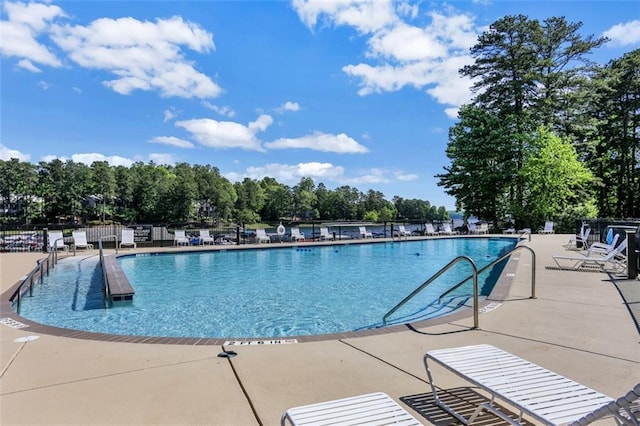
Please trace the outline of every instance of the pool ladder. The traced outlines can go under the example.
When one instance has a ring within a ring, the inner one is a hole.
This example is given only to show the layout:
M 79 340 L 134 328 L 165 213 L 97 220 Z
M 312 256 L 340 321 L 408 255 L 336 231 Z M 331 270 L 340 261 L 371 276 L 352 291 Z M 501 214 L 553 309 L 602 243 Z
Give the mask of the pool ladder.
M 446 296 L 464 284 L 470 279 L 473 279 L 473 283 L 474 329 L 479 328 L 479 300 L 478 275 L 488 269 L 496 265 L 496 264 L 512 255 L 517 249 L 526 249 L 532 254 L 531 271 L 531 294 L 530 298 L 535 299 L 535 269 L 536 259 L 535 252 L 529 246 L 523 245 L 515 248 L 479 270 L 473 260 L 467 256 L 459 256 L 455 258 L 442 268 L 426 281 L 412 292 L 383 316 L 383 323 L 387 324 L 387 319 L 394 313 L 453 266 L 461 261 L 467 261 L 473 269 L 473 273 L 440 295 L 438 299 L 440 301 Z

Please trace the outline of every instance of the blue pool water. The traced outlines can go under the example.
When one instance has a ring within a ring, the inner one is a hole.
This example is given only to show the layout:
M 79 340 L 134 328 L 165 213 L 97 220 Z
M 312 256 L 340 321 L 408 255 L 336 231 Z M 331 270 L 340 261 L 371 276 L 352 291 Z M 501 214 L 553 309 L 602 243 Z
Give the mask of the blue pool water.
M 123 256 L 118 260 L 135 290 L 134 303 L 104 310 L 101 291 L 101 270 L 96 256 L 84 258 L 72 257 L 62 260 L 34 293 L 35 297 L 22 299 L 21 315 L 40 323 L 79 330 L 124 335 L 179 337 L 206 337 L 229 338 L 283 337 L 351 331 L 382 326 L 382 316 L 457 255 L 468 255 L 481 268 L 513 248 L 516 240 L 497 238 L 453 238 L 416 241 L 305 247 L 172 253 Z M 445 314 L 465 303 L 472 293 L 471 280 L 443 304 L 434 303 L 443 292 L 472 273 L 468 262 L 460 262 L 393 316 L 390 323 L 403 323 Z M 501 270 L 501 264 L 481 274 L 479 283 L 483 296 L 490 292 Z

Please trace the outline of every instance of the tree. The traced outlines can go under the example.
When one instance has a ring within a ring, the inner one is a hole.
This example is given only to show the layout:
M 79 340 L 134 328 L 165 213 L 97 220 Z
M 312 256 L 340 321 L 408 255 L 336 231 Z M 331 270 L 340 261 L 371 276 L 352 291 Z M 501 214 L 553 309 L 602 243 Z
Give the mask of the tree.
M 587 160 L 595 174 L 603 184 L 599 188 L 598 204 L 601 216 L 618 217 L 640 217 L 640 49 L 636 49 L 609 63 L 597 73 L 596 95 L 592 99 L 590 115 L 599 118 L 596 137 L 597 143 L 595 150 L 587 156 Z
M 517 179 L 517 163 L 514 158 L 517 147 L 510 143 L 511 120 L 503 119 L 497 115 L 480 107 L 470 106 L 463 106 L 459 112 L 460 121 L 449 130 L 449 141 L 446 152 L 452 164 L 445 168 L 445 173 L 437 175 L 439 185 L 445 188 L 446 193 L 455 197 L 457 210 L 463 210 L 468 214 L 496 223 L 509 211 L 516 189 L 514 183 Z
M 525 189 L 523 211 L 517 213 L 524 221 L 525 226 L 532 227 L 538 226 L 546 220 L 561 217 L 569 210 L 573 212 L 580 212 L 582 217 L 592 217 L 596 214 L 595 201 L 591 191 L 594 177 L 585 165 L 579 161 L 577 153 L 571 142 L 554 135 L 545 128 L 541 127 L 533 140 L 520 173 Z
M 237 197 L 234 214 L 235 218 L 242 223 L 255 223 L 260 221 L 259 213 L 264 206 L 265 200 L 265 196 L 264 191 L 259 182 L 249 178 L 245 178 L 242 182 L 235 183 L 234 186 Z
M 566 123 L 581 114 L 581 109 L 574 102 L 587 97 L 567 95 L 583 89 L 588 62 L 584 59 L 591 50 L 603 44 L 605 39 L 590 36 L 583 38 L 577 34 L 582 24 L 569 24 L 562 18 L 550 18 L 541 23 L 521 15 L 503 17 L 495 22 L 478 39 L 478 43 L 470 50 L 475 62 L 460 69 L 461 74 L 474 80 L 473 89 L 476 95 L 471 104 L 461 109 L 459 122 L 450 131 L 447 153 L 453 164 L 445 169 L 446 173 L 437 176 L 449 194 L 456 197 L 457 207 L 497 224 L 507 215 L 515 214 L 516 226 L 521 226 L 519 214 L 525 211 L 524 184 L 521 172 L 531 141 L 540 125 L 548 123 L 555 129 L 574 129 Z M 584 129 L 578 126 L 577 133 L 584 136 Z
M 294 208 L 293 212 L 296 216 L 316 218 L 319 216 L 319 212 L 314 210 L 313 208 L 316 203 L 315 186 L 313 179 L 306 177 L 302 177 L 298 184 L 293 187 L 293 194 Z
M 101 214 L 101 222 L 105 224 L 106 206 L 108 200 L 110 202 L 115 195 L 116 185 L 115 175 L 113 170 L 106 161 L 94 161 L 91 166 L 92 175 L 91 182 L 92 190 L 93 194 L 100 194 L 102 199 Z
M 27 224 L 31 218 L 30 208 L 35 194 L 38 177 L 35 166 L 30 163 L 22 162 L 15 158 L 6 161 L 0 160 L 0 195 L 2 198 L 2 205 L 1 209 L 4 215 L 10 217 L 14 215 L 16 220 Z
M 284 217 L 290 216 L 293 210 L 294 198 L 292 191 L 288 186 L 277 182 L 273 177 L 264 177 L 260 183 L 265 195 L 265 204 L 260 214 L 263 219 L 273 221 L 277 221 Z

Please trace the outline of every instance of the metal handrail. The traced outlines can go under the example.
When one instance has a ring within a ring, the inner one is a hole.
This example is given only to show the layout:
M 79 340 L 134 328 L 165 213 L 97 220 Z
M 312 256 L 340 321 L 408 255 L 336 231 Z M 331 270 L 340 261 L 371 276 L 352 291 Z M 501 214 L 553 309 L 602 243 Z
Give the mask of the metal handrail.
M 531 232 L 528 230 L 524 230 L 519 236 L 518 238 L 523 238 L 526 234 L 528 237 L 528 241 L 531 242 Z
M 117 235 L 107 235 L 101 237 L 98 239 L 99 257 L 100 264 L 102 272 L 103 284 L 103 288 L 105 308 L 109 308 L 111 300 L 110 288 L 107 274 L 106 269 L 104 262 L 104 255 L 102 243 L 103 240 L 109 238 L 115 238 L 115 245 L 116 255 L 118 252 L 118 239 Z
M 49 269 L 52 269 L 58 257 L 54 255 L 55 251 L 50 251 L 46 258 L 38 260 L 36 268 L 33 269 L 18 286 L 12 295 L 8 300 L 12 303 L 16 302 L 16 313 L 20 314 L 22 294 L 24 293 L 23 288 L 28 282 L 29 286 L 29 296 L 32 298 L 33 294 L 34 277 L 39 271 L 40 275 L 40 283 L 42 283 L 44 279 L 44 265 L 46 260 L 46 273 L 49 274 Z
M 473 277 L 474 319 L 474 328 L 479 328 L 479 302 L 478 279 L 478 275 L 511 255 L 518 249 L 523 248 L 528 250 L 532 255 L 531 286 L 531 298 L 535 300 L 535 272 L 536 258 L 534 250 L 524 244 L 523 246 L 518 246 L 513 249 L 479 270 L 471 258 L 464 256 L 458 256 L 442 268 L 435 274 L 411 293 L 384 315 L 383 319 L 383 323 L 387 323 L 387 318 L 394 313 L 401 307 L 459 261 L 464 259 L 471 263 L 473 270 L 472 274 L 442 294 L 438 298 L 439 302 L 447 295 L 465 283 Z
M 531 297 L 529 298 L 535 299 L 535 265 L 536 261 L 535 252 L 530 247 L 522 245 L 524 246 L 518 246 L 511 250 L 489 264 L 478 270 L 478 274 L 480 274 L 486 270 L 492 267 L 501 261 L 508 257 L 518 249 L 524 248 L 530 251 L 532 255 L 531 285 Z M 443 298 L 461 286 L 474 276 L 470 275 L 451 288 L 440 295 L 438 299 L 440 303 Z
M 394 313 L 405 304 L 454 265 L 460 261 L 465 260 L 471 264 L 473 271 L 474 284 L 473 288 L 474 292 L 474 328 L 478 328 L 479 318 L 479 308 L 478 275 L 478 270 L 474 261 L 467 256 L 458 256 L 451 261 L 430 278 L 412 292 L 383 316 L 383 323 L 387 323 L 387 318 Z

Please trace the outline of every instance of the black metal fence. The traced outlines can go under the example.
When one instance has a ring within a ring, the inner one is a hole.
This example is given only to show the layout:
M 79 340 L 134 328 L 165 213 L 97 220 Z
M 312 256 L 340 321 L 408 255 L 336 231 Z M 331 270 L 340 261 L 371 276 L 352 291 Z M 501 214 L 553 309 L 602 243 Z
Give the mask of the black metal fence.
M 175 244 L 175 230 L 183 230 L 191 245 L 202 245 L 201 231 L 206 230 L 216 245 L 233 245 L 250 244 L 258 242 L 256 233 L 257 229 L 263 229 L 271 242 L 291 242 L 291 228 L 297 228 L 303 235 L 305 241 L 316 241 L 322 239 L 321 228 L 325 228 L 332 239 L 340 240 L 347 239 L 357 239 L 363 237 L 361 228 L 365 229 L 374 238 L 398 236 L 398 225 L 404 225 L 407 231 L 414 235 L 425 235 L 425 223 L 402 221 L 377 223 L 365 222 L 324 222 L 320 221 L 294 222 L 283 221 L 275 223 L 264 223 L 257 225 L 230 224 L 213 226 L 203 223 L 143 224 L 112 224 L 91 226 L 72 224 L 11 225 L 3 224 L 0 228 L 0 251 L 47 251 L 48 231 L 62 231 L 67 245 L 73 244 L 73 231 L 85 231 L 87 242 L 97 247 L 97 243 L 102 239 L 103 248 L 114 248 L 116 243 L 113 238 L 106 238 L 114 235 L 121 242 L 123 229 L 133 229 L 137 247 L 167 247 Z M 439 229 L 443 223 L 435 223 L 434 228 Z

